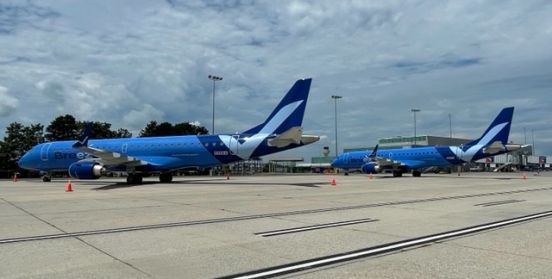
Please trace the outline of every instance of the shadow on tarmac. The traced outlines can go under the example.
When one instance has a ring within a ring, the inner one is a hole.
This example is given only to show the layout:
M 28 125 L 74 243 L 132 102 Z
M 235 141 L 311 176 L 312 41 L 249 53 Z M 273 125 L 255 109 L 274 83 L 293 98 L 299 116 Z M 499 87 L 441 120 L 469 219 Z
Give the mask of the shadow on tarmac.
M 275 186 L 282 186 L 280 185 L 303 187 L 315 188 L 319 188 L 323 185 L 329 184 L 329 182 L 307 183 L 278 183 L 246 182 L 232 182 L 225 179 L 211 179 L 207 180 L 192 180 L 174 181 L 170 183 L 164 183 L 169 185 L 186 184 L 198 184 L 223 185 L 251 185 L 258 186 L 262 185 Z M 145 181 L 140 184 L 128 184 L 125 182 L 118 182 L 96 188 L 92 188 L 92 190 L 108 190 L 141 186 L 157 184 L 161 184 L 160 182 L 154 181 Z M 100 184 L 99 180 L 98 182 L 94 183 L 87 182 L 86 184 Z
M 523 180 L 527 178 L 519 177 L 497 177 L 475 176 L 432 176 L 422 175 L 421 177 L 403 176 L 404 177 L 383 176 L 374 176 L 373 179 L 410 179 L 431 178 L 437 178 L 464 179 L 478 179 L 499 180 Z

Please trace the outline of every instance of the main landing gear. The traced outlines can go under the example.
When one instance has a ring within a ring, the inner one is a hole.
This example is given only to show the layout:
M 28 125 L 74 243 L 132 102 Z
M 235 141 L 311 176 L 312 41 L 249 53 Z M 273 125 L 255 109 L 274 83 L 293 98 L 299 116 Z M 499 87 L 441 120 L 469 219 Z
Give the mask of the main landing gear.
M 141 173 L 128 173 L 127 180 L 127 184 L 142 184 L 143 182 L 143 174 Z M 169 172 L 167 173 L 161 173 L 159 176 L 159 181 L 162 183 L 171 183 L 173 179 L 173 174 Z
M 159 175 L 159 179 L 161 183 L 171 183 L 173 179 L 173 177 L 172 173 L 168 172 L 170 173 L 162 173 Z
M 403 175 L 402 171 L 398 170 L 393 170 L 393 177 L 402 177 L 402 173 Z
M 41 172 L 42 175 L 43 173 L 42 180 L 44 182 L 51 182 L 51 173 L 47 172 Z
M 143 177 L 141 173 L 129 173 L 127 177 L 127 184 L 141 184 L 143 180 Z
M 413 170 L 412 172 L 412 176 L 415 177 L 421 177 L 421 171 L 419 171 Z

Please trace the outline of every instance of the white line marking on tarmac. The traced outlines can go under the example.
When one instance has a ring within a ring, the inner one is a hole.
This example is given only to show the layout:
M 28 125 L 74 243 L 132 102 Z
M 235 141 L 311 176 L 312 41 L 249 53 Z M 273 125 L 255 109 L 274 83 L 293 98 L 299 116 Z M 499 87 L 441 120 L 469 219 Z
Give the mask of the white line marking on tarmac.
M 468 234 L 479 232 L 531 220 L 552 216 L 552 210 L 539 213 L 533 214 L 505 220 L 479 225 L 462 229 L 445 232 L 427 236 L 390 243 L 350 252 L 299 262 L 295 264 L 293 263 L 239 274 L 221 277 L 222 278 L 238 278 L 242 279 L 257 278 L 264 278 L 287 274 L 304 270 L 350 260 L 407 248 L 431 242 L 434 242 Z
M 255 235 L 259 235 L 263 237 L 267 237 L 285 234 L 301 232 L 326 228 L 336 227 L 356 224 L 379 221 L 377 219 L 365 218 L 361 219 L 346 221 L 336 222 L 323 224 L 319 224 L 310 226 L 298 227 L 286 229 L 271 231 L 255 233 Z

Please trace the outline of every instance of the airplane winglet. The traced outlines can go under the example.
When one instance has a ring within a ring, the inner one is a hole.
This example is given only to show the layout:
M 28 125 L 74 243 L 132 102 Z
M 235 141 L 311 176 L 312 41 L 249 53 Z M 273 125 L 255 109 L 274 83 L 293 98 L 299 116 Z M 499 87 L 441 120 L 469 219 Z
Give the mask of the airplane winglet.
M 377 152 L 379 144 L 377 144 L 369 155 L 365 156 L 363 160 L 366 163 L 371 162 L 375 162 L 377 159 Z
M 88 141 L 91 135 L 92 131 L 92 122 L 88 122 L 87 124 L 86 122 L 85 128 L 79 137 L 78 141 L 72 146 L 75 148 L 88 146 Z
M 377 144 L 374 148 L 372 152 L 368 157 L 370 158 L 374 158 L 377 157 L 377 152 L 379 144 Z

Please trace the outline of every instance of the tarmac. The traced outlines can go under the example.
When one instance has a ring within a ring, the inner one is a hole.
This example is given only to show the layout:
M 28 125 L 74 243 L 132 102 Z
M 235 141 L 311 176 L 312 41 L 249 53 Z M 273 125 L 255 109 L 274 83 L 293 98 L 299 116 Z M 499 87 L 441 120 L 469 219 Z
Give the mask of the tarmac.
M 176 177 L 172 184 L 160 184 L 156 177 L 146 178 L 143 185 L 127 185 L 123 179 L 104 179 L 88 181 L 72 181 L 73 192 L 65 192 L 67 180 L 55 179 L 49 184 L 36 179 L 0 180 L 0 278 L 230 278 L 242 276 L 253 278 L 276 269 L 285 271 L 264 276 L 277 276 L 285 278 L 549 278 L 552 273 L 552 217 L 544 215 L 511 223 L 497 223 L 496 228 L 478 226 L 539 213 L 552 215 L 552 173 L 543 172 L 538 175 L 531 173 L 490 173 L 424 174 L 418 178 L 406 175 L 397 179 L 385 174 L 373 175 L 275 175 L 216 177 Z M 391 245 L 462 229 L 469 231 L 458 236 L 444 234 L 443 238 L 403 247 Z M 377 252 L 359 255 L 368 250 Z

